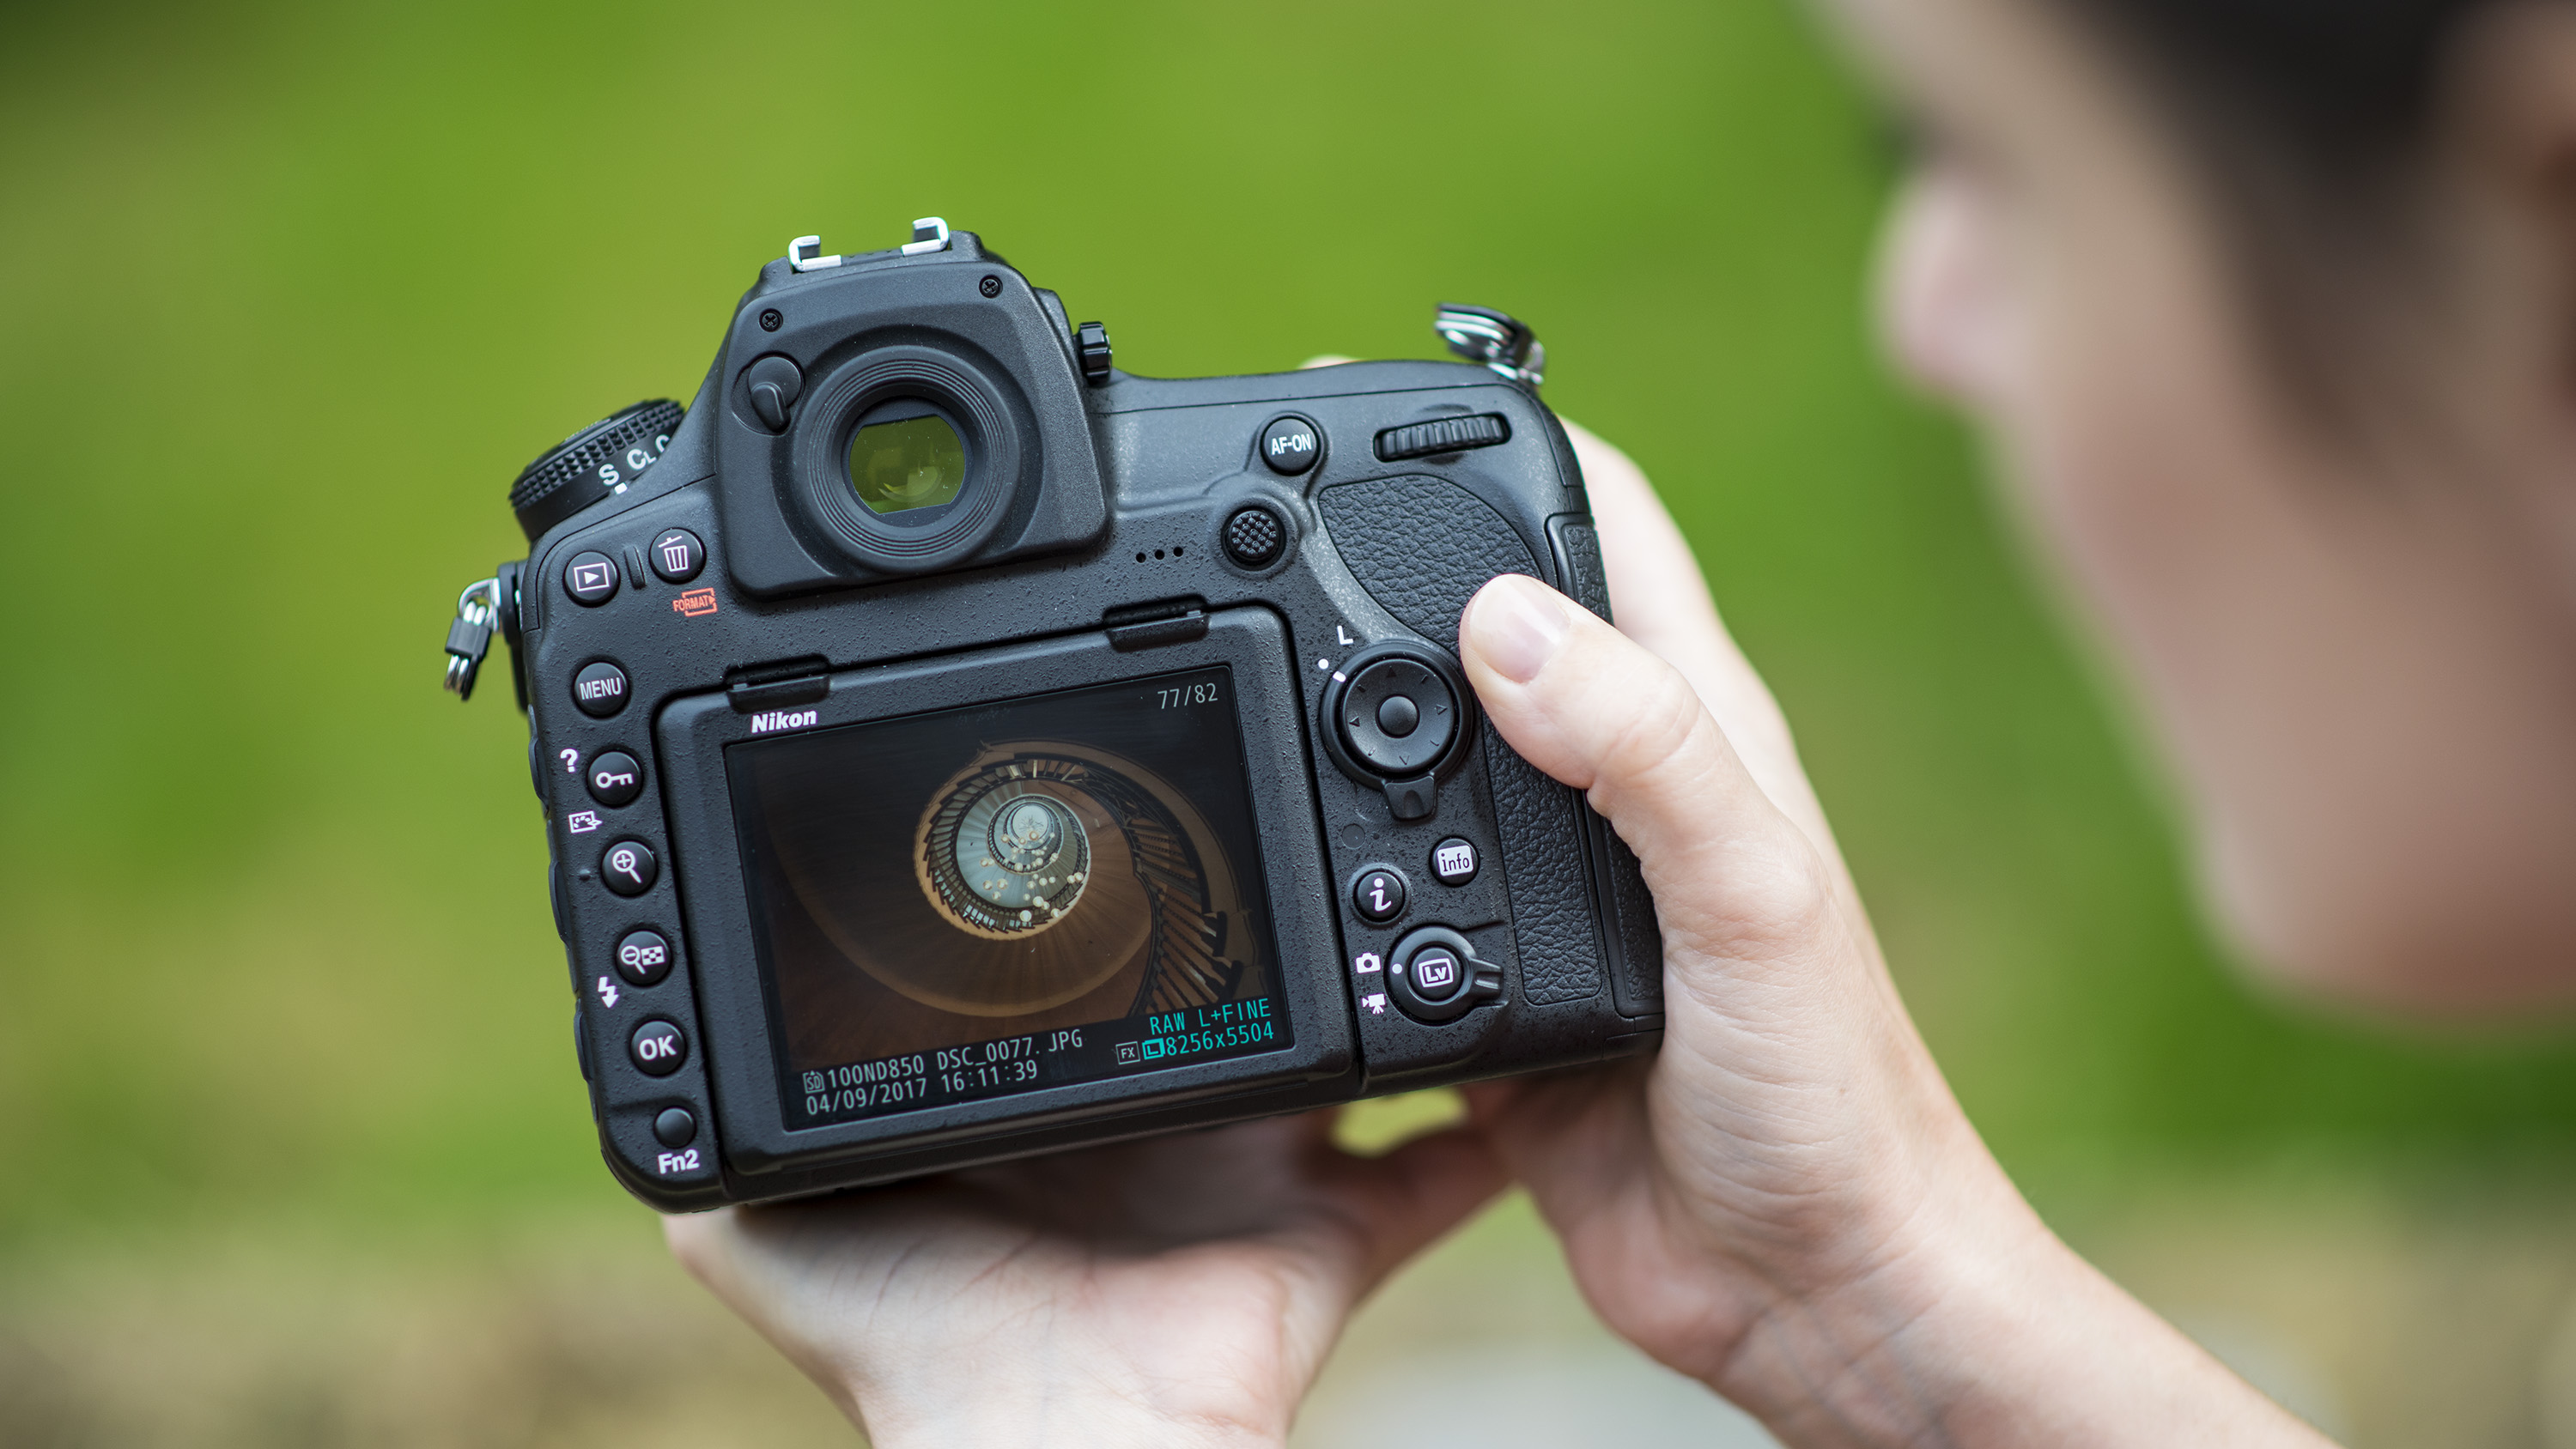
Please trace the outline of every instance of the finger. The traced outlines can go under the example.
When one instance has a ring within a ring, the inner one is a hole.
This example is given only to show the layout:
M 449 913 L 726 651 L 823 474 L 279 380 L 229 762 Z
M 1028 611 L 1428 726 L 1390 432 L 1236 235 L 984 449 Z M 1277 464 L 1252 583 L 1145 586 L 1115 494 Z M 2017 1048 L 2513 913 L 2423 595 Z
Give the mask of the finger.
M 1828 855 L 1836 854 L 1829 825 L 1801 766 L 1786 718 L 1723 624 L 1694 553 L 1645 475 L 1622 451 L 1572 422 L 1563 422 L 1585 479 L 1601 544 L 1613 610 L 1621 631 L 1678 669 L 1693 686 L 1764 791 Z
M 1501 735 L 1535 767 L 1583 791 L 1639 857 L 1669 943 L 1678 933 L 1712 958 L 1735 958 L 1747 951 L 1800 950 L 1818 934 L 1817 912 L 1838 912 L 1837 881 L 1819 852 L 1758 785 L 1694 690 L 1674 668 L 1546 586 L 1523 576 L 1503 574 L 1472 599 L 1461 621 L 1461 651 L 1478 698 Z
M 1309 358 L 1299 364 L 1299 370 L 1308 370 L 1351 363 L 1358 359 L 1349 356 L 1338 354 L 1321 354 Z
M 1352 1282 L 1353 1298 L 1363 1297 L 1397 1267 L 1458 1226 L 1508 1184 L 1508 1172 L 1485 1132 L 1460 1126 L 1422 1136 L 1378 1157 L 1364 1158 L 1319 1142 L 1317 1176 L 1327 1187 L 1359 1252 Z
M 833 1336 L 802 1320 L 812 1312 L 804 1290 L 815 1275 L 801 1272 L 783 1260 L 778 1244 L 745 1232 L 742 1208 L 731 1207 L 707 1213 L 664 1217 L 665 1242 L 686 1270 L 818 1385 L 854 1420 L 859 1416 L 849 1365 L 836 1361 L 827 1347 Z

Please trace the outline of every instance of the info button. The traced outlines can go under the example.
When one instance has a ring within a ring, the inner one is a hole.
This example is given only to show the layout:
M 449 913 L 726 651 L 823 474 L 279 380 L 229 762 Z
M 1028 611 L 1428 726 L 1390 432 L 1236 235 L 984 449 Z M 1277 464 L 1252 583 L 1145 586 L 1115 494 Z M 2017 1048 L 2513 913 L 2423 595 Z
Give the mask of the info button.
M 1440 842 L 1434 849 L 1431 860 L 1433 875 L 1447 886 L 1462 886 L 1472 881 L 1478 871 L 1480 862 L 1474 844 L 1462 838 L 1453 837 Z

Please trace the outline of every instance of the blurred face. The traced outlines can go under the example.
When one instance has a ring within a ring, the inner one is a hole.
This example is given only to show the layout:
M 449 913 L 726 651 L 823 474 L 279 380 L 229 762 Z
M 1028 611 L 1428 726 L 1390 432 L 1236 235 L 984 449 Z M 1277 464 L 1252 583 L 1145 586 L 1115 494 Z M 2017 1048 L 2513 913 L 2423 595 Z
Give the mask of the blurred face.
M 2392 450 L 2337 433 L 2285 394 L 2199 178 L 2110 57 L 2061 22 L 2056 0 L 1833 0 L 1837 17 L 1927 146 L 1892 213 L 1881 280 L 1883 327 L 1896 358 L 1983 423 L 2020 513 L 2135 690 L 2175 772 L 2213 910 L 2254 960 L 2310 985 L 2381 1004 L 2466 1010 L 2576 997 L 2576 545 L 2576 449 L 2569 449 L 2556 251 L 2532 236 L 2509 184 L 2464 161 L 2448 180 L 2424 307 L 2381 319 L 2386 355 L 2365 359 L 2393 382 L 2409 446 Z

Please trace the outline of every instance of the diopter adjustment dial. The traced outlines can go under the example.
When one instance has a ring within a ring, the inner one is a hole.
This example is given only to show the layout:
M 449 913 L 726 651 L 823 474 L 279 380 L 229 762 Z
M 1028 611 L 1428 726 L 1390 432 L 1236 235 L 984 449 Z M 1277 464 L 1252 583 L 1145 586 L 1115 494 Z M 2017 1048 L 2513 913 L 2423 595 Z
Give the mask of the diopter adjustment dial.
M 577 431 L 524 468 L 510 489 L 509 502 L 528 540 L 533 543 L 548 530 L 599 501 L 622 492 L 659 458 L 682 421 L 685 412 L 678 403 L 667 399 L 641 401 Z

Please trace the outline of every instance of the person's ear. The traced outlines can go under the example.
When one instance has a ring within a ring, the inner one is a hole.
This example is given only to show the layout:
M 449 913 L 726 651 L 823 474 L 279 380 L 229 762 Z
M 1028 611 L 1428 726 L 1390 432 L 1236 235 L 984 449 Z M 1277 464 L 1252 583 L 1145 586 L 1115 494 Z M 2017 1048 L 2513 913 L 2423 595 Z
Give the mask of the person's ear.
M 2005 260 L 1998 254 L 2002 243 L 1993 198 L 1967 169 L 1935 157 L 1919 163 L 1894 194 L 1882 233 L 1876 276 L 1877 312 L 1882 342 L 1892 359 L 1913 380 L 1930 391 L 1972 407 L 1998 393 L 2008 338 Z

